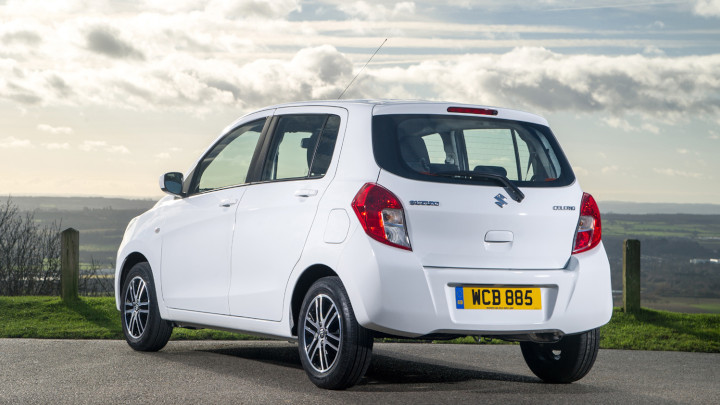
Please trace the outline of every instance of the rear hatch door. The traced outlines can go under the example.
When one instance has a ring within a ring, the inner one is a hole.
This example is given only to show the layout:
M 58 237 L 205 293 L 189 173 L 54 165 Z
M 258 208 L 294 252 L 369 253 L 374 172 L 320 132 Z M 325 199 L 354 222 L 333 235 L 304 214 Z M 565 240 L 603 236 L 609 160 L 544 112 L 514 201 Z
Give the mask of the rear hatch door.
M 550 269 L 564 268 L 570 256 L 578 219 L 582 192 L 566 159 L 545 121 L 526 114 L 483 108 L 462 108 L 469 114 L 447 114 L 455 108 L 440 106 L 437 113 L 404 113 L 398 108 L 373 116 L 373 149 L 376 161 L 381 168 L 378 183 L 398 196 L 404 206 L 408 233 L 412 248 L 425 266 L 465 268 Z

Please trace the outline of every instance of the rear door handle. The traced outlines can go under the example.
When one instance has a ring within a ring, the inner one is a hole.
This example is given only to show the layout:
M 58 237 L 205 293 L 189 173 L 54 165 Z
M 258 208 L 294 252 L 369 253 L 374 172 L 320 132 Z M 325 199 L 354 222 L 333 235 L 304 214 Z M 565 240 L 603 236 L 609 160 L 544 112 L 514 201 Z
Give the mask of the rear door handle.
M 297 197 L 309 197 L 314 196 L 318 194 L 318 190 L 314 189 L 299 189 L 301 190 L 296 190 L 294 194 Z
M 237 204 L 238 200 L 236 199 L 225 199 L 220 202 L 219 206 L 225 208 L 230 207 L 236 204 Z

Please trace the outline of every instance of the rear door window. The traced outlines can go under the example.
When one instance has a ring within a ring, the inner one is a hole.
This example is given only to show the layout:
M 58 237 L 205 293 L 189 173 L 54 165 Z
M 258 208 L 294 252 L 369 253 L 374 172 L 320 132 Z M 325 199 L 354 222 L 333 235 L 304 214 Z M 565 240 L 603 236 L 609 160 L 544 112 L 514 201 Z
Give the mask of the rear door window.
M 545 126 L 523 122 L 498 119 L 470 117 L 459 117 L 440 115 L 380 115 L 373 118 L 373 144 L 376 160 L 383 169 L 405 177 L 434 181 L 453 182 L 487 182 L 480 174 L 501 175 L 520 186 L 535 187 L 547 187 L 567 185 L 574 181 L 574 176 L 551 131 Z
M 340 122 L 340 117 L 336 115 L 320 114 L 299 114 L 295 115 L 282 115 L 278 117 L 268 153 L 265 159 L 261 181 L 286 180 L 290 179 L 315 178 L 324 176 L 330 164 L 338 133 Z

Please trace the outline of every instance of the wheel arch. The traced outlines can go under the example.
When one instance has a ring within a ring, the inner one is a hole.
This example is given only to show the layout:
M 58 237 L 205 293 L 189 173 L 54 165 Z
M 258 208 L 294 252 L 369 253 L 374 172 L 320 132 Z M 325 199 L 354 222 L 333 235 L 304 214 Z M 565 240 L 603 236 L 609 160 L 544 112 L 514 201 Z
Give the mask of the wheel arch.
M 290 315 L 292 320 L 291 327 L 291 333 L 293 336 L 297 336 L 297 332 L 298 318 L 304 297 L 312 285 L 318 280 L 324 277 L 337 276 L 339 275 L 328 266 L 321 264 L 316 264 L 307 268 L 298 279 L 295 285 L 292 295 L 290 305 Z
M 150 262 L 142 253 L 137 252 L 133 252 L 128 255 L 125 259 L 123 263 L 119 281 L 119 285 L 121 289 L 125 281 L 126 276 L 132 267 L 139 263 L 144 262 Z

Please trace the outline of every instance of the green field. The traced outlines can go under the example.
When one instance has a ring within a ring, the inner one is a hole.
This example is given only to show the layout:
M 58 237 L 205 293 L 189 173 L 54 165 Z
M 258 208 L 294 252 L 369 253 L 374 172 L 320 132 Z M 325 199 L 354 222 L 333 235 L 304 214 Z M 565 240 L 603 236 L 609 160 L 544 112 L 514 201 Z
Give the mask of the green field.
M 712 240 L 716 238 L 720 239 L 720 216 L 714 215 L 685 215 L 681 214 L 671 215 L 664 214 L 646 215 L 614 214 L 605 214 L 603 218 L 603 235 L 612 236 L 621 236 L 644 237 L 642 236 L 688 238 L 702 240 Z
M 120 312 L 116 310 L 113 297 L 83 297 L 78 301 L 67 304 L 55 297 L 0 297 L 0 338 L 42 338 L 65 339 L 123 339 L 120 321 Z M 175 329 L 172 339 L 183 340 L 212 339 L 217 340 L 249 340 L 257 338 L 246 335 L 220 331 L 206 330 Z
M 104 339 L 123 339 L 119 314 L 114 305 L 114 297 L 84 297 L 74 303 L 66 304 L 56 297 L 0 297 L 0 338 Z M 658 350 L 705 352 L 720 353 L 720 314 L 687 314 L 645 309 L 637 316 L 623 313 L 620 309 L 616 309 L 609 324 L 601 328 L 601 347 L 607 349 Z M 219 331 L 175 329 L 172 339 L 178 340 L 201 339 L 236 340 L 257 339 L 247 335 Z M 474 343 L 472 338 L 455 340 L 455 343 Z M 496 340 L 489 341 L 484 339 L 480 343 L 503 343 Z
M 668 298 L 662 297 L 642 297 L 642 306 L 658 310 L 687 313 L 701 313 L 720 314 L 720 299 L 712 298 L 694 298 L 672 297 Z

